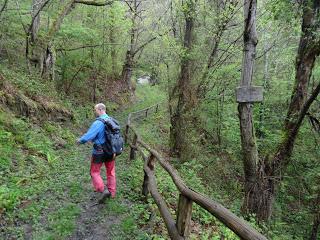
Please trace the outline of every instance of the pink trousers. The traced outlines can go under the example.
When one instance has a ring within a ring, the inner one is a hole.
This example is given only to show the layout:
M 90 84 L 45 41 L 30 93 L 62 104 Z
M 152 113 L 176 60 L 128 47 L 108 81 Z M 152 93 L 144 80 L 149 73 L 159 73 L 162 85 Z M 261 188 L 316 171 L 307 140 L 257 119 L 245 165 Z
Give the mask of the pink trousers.
M 105 164 L 106 169 L 107 183 L 106 185 L 112 197 L 115 197 L 116 191 L 116 184 L 115 165 L 115 160 L 102 163 L 94 163 L 91 159 L 90 176 L 91 174 L 92 184 L 94 188 L 97 192 L 103 192 L 104 190 L 104 186 L 105 186 L 102 178 L 100 174 L 100 171 L 103 164 Z

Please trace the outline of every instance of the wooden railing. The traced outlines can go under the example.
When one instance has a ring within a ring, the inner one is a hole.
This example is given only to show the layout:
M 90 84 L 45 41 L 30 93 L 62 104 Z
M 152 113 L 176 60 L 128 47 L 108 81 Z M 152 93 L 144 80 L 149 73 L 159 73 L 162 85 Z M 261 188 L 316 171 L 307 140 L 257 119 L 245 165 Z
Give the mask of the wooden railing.
M 178 173 L 160 154 L 141 139 L 136 130 L 132 124 L 132 120 L 139 118 L 146 117 L 152 112 L 157 112 L 160 105 L 157 104 L 148 108 L 135 112 L 129 114 L 126 127 L 125 138 L 126 143 L 130 146 L 130 160 L 135 160 L 137 150 L 141 155 L 144 161 L 144 180 L 142 188 L 142 193 L 145 197 L 150 193 L 158 207 L 171 239 L 185 239 L 189 237 L 192 212 L 192 206 L 193 202 L 197 204 L 209 212 L 242 239 L 249 240 L 267 240 L 267 238 L 251 227 L 249 223 L 238 217 L 229 210 L 217 202 L 204 195 L 193 190 L 186 185 L 180 177 Z M 164 168 L 171 177 L 179 192 L 179 198 L 177 211 L 176 213 L 177 217 L 176 222 L 173 218 L 166 203 L 160 194 L 157 188 L 155 173 L 155 165 L 156 161 Z M 133 134 L 133 138 L 129 142 L 129 133 L 131 130 Z

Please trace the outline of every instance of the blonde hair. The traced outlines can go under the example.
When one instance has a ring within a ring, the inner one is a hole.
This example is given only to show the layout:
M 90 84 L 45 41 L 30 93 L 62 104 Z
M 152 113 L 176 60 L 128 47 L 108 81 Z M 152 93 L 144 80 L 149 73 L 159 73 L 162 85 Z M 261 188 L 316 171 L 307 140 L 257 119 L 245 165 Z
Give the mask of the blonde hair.
M 106 107 L 103 103 L 99 103 L 95 105 L 95 109 L 106 111 Z

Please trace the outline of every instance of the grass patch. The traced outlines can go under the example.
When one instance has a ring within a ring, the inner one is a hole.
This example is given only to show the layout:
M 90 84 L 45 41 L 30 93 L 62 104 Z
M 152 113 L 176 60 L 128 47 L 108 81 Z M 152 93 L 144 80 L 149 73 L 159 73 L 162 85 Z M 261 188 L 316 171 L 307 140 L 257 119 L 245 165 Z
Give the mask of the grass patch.
M 65 237 L 71 234 L 75 228 L 75 221 L 76 217 L 80 214 L 80 208 L 74 204 L 70 204 L 60 209 L 56 212 L 54 212 L 48 215 L 48 218 L 49 228 L 52 229 L 53 235 L 58 238 Z

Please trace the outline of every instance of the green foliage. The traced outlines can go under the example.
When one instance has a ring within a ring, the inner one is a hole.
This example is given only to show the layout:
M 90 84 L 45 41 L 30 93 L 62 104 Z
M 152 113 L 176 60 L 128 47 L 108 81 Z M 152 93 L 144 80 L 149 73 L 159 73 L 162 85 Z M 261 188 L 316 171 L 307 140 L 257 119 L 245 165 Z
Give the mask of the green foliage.
M 65 237 L 72 233 L 75 227 L 75 218 L 80 214 L 80 210 L 79 207 L 73 204 L 72 204 L 60 209 L 56 212 L 54 212 L 48 216 L 48 222 L 51 229 L 53 230 L 54 238 Z
M 135 230 L 136 225 L 133 223 L 135 223 L 135 219 L 131 218 L 126 218 L 122 223 L 122 228 L 124 231 L 125 232 L 131 232 Z
M 291 2 L 283 0 L 269 0 L 265 5 L 267 9 L 271 14 L 271 15 L 275 20 L 284 21 L 290 24 L 294 24 L 297 17 L 300 17 L 301 11 L 301 7 L 300 3 L 296 2 Z
M 58 124 L 46 122 L 42 128 L 23 119 L 20 119 L 5 111 L 0 111 L 0 134 L 1 164 L 0 169 L 1 175 L 0 180 L 0 211 L 8 224 L 14 219 L 19 222 L 27 222 L 34 225 L 33 234 L 36 239 L 42 239 L 46 236 L 56 239 L 68 235 L 73 231 L 75 224 L 75 219 L 79 213 L 79 209 L 75 204 L 64 207 L 62 202 L 60 206 L 55 205 L 56 197 L 65 195 L 63 186 L 70 177 L 62 173 L 61 169 L 74 168 L 78 163 L 72 159 L 73 155 L 69 151 L 75 147 L 71 145 L 71 138 L 74 143 L 75 136 L 71 131 L 63 128 Z M 71 199 L 81 199 L 81 178 L 79 178 L 73 183 L 71 183 L 70 190 L 68 194 Z M 63 151 L 57 151 L 54 146 L 54 141 L 58 135 L 68 143 L 65 146 L 67 152 Z M 51 208 L 52 214 L 48 215 L 50 230 L 43 232 L 43 214 Z M 11 228 L 9 224 L 6 229 L 5 233 L 17 237 L 22 232 L 17 228 Z M 49 191 L 55 195 L 48 197 Z M 55 208 L 61 209 L 55 213 Z
M 0 73 L 5 80 L 22 90 L 28 95 L 33 97 L 34 98 L 37 96 L 44 96 L 52 98 L 57 101 L 59 101 L 59 97 L 52 82 L 43 82 L 38 76 L 34 75 L 29 76 L 20 68 L 10 68 L 4 64 L 0 64 Z
M 195 189 L 206 194 L 228 206 L 231 210 L 240 215 L 240 208 L 243 196 L 243 172 L 239 125 L 234 90 L 238 86 L 241 75 L 242 54 L 243 8 L 239 1 L 226 1 L 222 4 L 205 0 L 171 1 L 169 5 L 159 2 L 141 1 L 141 12 L 134 29 L 128 5 L 119 1 L 105 7 L 93 7 L 76 3 L 65 18 L 52 43 L 56 60 L 54 81 L 43 80 L 31 65 L 31 74 L 27 73 L 26 54 L 26 30 L 31 22 L 31 0 L 10 1 L 0 17 L 1 25 L 0 73 L 2 80 L 13 86 L 13 91 L 21 92 L 29 99 L 35 99 L 42 103 L 53 103 L 75 110 L 75 126 L 67 122 L 64 126 L 51 122 L 37 124 L 29 119 L 13 115 L 0 108 L 0 213 L 4 215 L 6 222 L 20 221 L 27 222 L 30 218 L 35 230 L 35 239 L 57 239 L 66 237 L 72 230 L 79 209 L 65 199 L 70 198 L 75 203 L 81 202 L 83 198 L 80 182 L 86 181 L 86 164 L 79 165 L 80 152 L 73 146 L 80 127 L 89 125 L 88 118 L 93 118 L 92 102 L 102 101 L 107 104 L 109 112 L 113 115 L 125 97 L 121 92 L 123 87 L 120 78 L 126 52 L 130 46 L 130 31 L 136 31 L 139 36 L 135 49 L 155 37 L 134 59 L 133 80 L 143 74 L 151 75 L 159 81 L 159 86 L 136 86 L 137 102 L 117 115 L 123 126 L 129 112 L 141 109 L 160 102 L 162 109 L 166 109 L 168 95 L 175 86 L 180 73 L 181 62 L 185 59 L 193 60 L 189 71 L 192 79 L 191 89 L 196 90 L 201 83 L 205 89 L 203 96 L 197 97 L 197 109 L 193 109 L 190 119 L 197 118 L 198 129 L 189 130 L 191 161 L 183 164 L 173 160 L 184 180 Z M 263 104 L 253 104 L 254 122 L 260 158 L 271 156 L 285 136 L 282 130 L 295 78 L 295 61 L 301 29 L 302 2 L 297 1 L 275 0 L 258 1 L 257 18 L 258 41 L 253 84 L 265 87 Z M 319 137 L 310 126 L 306 117 L 294 148 L 292 163 L 284 174 L 276 201 L 273 221 L 260 229 L 267 232 L 271 239 L 305 239 L 310 231 L 319 187 Z M 162 239 L 161 234 L 165 232 L 163 223 L 152 233 L 140 233 L 138 227 L 145 227 L 156 207 L 149 199 L 147 204 L 141 201 L 142 163 L 138 161 L 129 166 L 124 176 L 132 192 L 121 193 L 137 203 L 119 226 L 130 235 L 136 235 L 142 238 Z M 170 128 L 169 112 L 163 111 L 137 123 L 142 138 L 158 150 L 167 150 Z M 212 239 L 235 239 L 234 235 L 209 214 L 195 206 L 194 221 L 204 226 L 193 238 Z M 38 36 L 40 42 L 48 37 L 50 26 L 55 20 L 67 2 L 54 0 L 40 12 L 40 25 Z M 160 190 L 174 214 L 177 198 L 175 186 L 165 172 L 157 169 L 157 179 Z M 186 16 L 195 18 L 193 43 L 190 53 L 182 47 Z M 126 214 L 125 209 L 112 200 L 105 208 L 116 214 Z M 308 91 L 312 89 L 320 75 L 320 64 L 316 61 Z M 23 230 L 11 226 L 4 231 L 15 232 L 17 238 L 23 238 Z M 309 112 L 318 119 L 318 104 L 317 100 Z M 48 206 L 55 202 L 54 198 L 62 199 L 61 206 Z M 52 225 L 46 229 L 41 229 L 41 221 Z M 79 167 L 74 176 L 67 175 L 71 170 Z M 213 56 L 212 66 L 208 69 L 209 56 Z M 161 222 L 158 214 L 153 222 Z M 256 228 L 261 227 L 253 221 L 249 220 Z M 50 216 L 42 216 L 48 210 Z M 4 94 L 1 88 L 0 97 Z
M 133 211 L 137 223 L 141 226 L 146 225 L 150 220 L 152 213 L 158 210 L 150 195 L 147 201 L 147 206 L 144 202 L 140 203 L 141 199 L 141 188 L 143 180 L 143 176 L 142 172 L 143 164 L 142 159 L 138 157 L 135 161 L 131 162 L 125 173 L 126 179 L 131 190 L 126 193 L 130 199 L 134 199 L 139 202 L 134 204 Z M 199 232 L 192 234 L 191 239 L 219 239 L 223 237 L 226 239 L 239 239 L 235 234 L 216 219 L 209 213 L 194 203 L 193 208 L 192 220 L 201 226 Z M 186 184 L 196 191 L 204 193 L 221 202 L 227 198 L 223 193 L 227 194 L 227 189 L 225 192 L 216 190 L 212 188 L 208 188 L 208 184 L 204 184 L 202 180 L 199 176 L 199 172 L 203 172 L 209 166 L 204 166 L 204 160 L 199 156 L 190 162 L 186 162 L 182 164 L 175 163 L 182 178 Z M 142 139 L 152 146 L 161 149 L 167 146 L 167 142 L 162 140 L 167 138 L 168 130 L 169 126 L 165 122 L 167 115 L 163 110 L 157 114 L 153 114 L 137 124 L 138 131 Z M 156 163 L 155 171 L 157 180 L 157 186 L 161 194 L 165 200 L 173 216 L 175 215 L 178 199 L 178 193 L 177 189 L 168 173 L 164 170 Z M 157 216 L 152 218 L 156 225 L 160 225 L 161 228 L 153 232 L 153 237 L 165 236 L 166 232 L 163 221 L 158 212 Z M 228 207 L 234 210 L 233 206 L 229 203 Z M 212 162 L 207 165 L 214 164 L 219 164 L 215 162 Z M 253 226 L 258 227 L 253 221 L 252 219 Z M 235 204 L 235 209 L 239 206 Z M 210 175 L 212 178 L 212 170 Z
M 19 194 L 17 191 L 13 191 L 9 189 L 6 185 L 2 185 L 1 187 L 0 185 L 0 211 L 12 211 L 19 200 L 18 199 Z

